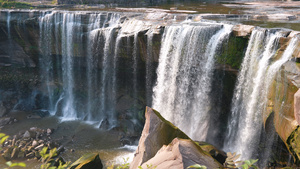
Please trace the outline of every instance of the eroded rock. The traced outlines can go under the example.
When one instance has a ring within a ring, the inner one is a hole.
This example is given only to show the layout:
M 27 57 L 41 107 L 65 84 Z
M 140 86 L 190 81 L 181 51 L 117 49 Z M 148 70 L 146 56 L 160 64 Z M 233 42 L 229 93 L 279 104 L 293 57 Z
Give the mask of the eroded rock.
M 153 158 L 143 164 L 142 163 L 142 168 L 146 168 L 151 165 L 157 169 L 185 169 L 189 166 L 196 164 L 204 165 L 208 168 L 222 168 L 221 164 L 220 164 L 214 159 L 200 148 L 195 142 L 189 139 L 182 139 L 176 138 L 167 146 L 163 146 L 157 153 Z
M 250 36 L 250 35 L 252 31 L 255 27 L 256 26 L 246 25 L 235 25 L 233 28 L 233 32 L 235 36 L 240 37 L 245 37 Z
M 171 143 L 174 138 L 179 137 L 177 138 L 189 139 L 189 137 L 179 129 L 171 123 L 163 118 L 158 112 L 153 109 L 149 107 L 146 107 L 146 111 L 145 114 L 146 120 L 139 143 L 138 147 L 135 153 L 135 156 L 130 166 L 130 169 L 135 169 L 139 166 L 153 157 L 154 157 L 157 152 L 163 145 L 167 145 Z

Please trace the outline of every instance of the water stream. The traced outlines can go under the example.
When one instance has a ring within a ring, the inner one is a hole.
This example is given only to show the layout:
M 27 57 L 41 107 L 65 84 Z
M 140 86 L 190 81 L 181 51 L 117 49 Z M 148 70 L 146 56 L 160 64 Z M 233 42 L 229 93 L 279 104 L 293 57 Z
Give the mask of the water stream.
M 231 31 L 232 26 L 228 25 L 208 24 L 192 25 L 194 24 L 188 24 L 170 26 L 166 28 L 162 42 L 161 50 L 157 72 L 157 83 L 154 88 L 153 105 L 154 108 L 161 112 L 164 117 L 172 122 L 186 133 L 193 139 L 204 141 L 206 138 L 209 120 L 209 112 L 211 108 L 210 102 L 211 80 L 214 67 L 214 57 L 223 41 L 227 38 Z

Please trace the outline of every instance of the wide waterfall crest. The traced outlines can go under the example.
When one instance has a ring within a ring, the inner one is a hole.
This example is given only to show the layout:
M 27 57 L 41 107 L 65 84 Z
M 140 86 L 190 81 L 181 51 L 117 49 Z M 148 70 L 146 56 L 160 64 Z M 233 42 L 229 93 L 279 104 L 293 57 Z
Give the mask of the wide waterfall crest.
M 153 107 L 162 113 L 164 117 L 172 122 L 186 133 L 192 138 L 198 140 L 205 140 L 207 132 L 209 120 L 209 112 L 210 108 L 209 93 L 211 89 L 211 79 L 214 68 L 214 57 L 223 41 L 227 38 L 231 31 L 232 26 L 228 25 L 212 24 L 201 23 L 200 25 L 187 23 L 166 27 L 162 43 L 161 50 L 157 72 L 157 83 L 153 90 L 154 91 L 153 102 Z

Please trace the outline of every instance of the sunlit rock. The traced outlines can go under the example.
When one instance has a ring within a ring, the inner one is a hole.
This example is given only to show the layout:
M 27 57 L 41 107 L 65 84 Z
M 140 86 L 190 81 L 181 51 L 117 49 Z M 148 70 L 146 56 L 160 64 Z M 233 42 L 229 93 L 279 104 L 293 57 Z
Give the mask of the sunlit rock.
M 222 168 L 222 166 L 215 160 L 209 155 L 202 150 L 196 143 L 191 140 L 187 139 L 183 139 L 175 138 L 169 145 L 165 145 L 157 152 L 155 156 L 143 164 L 142 163 L 142 168 L 147 168 L 147 166 L 152 166 L 157 168 L 155 169 L 185 169 L 190 166 L 196 164 L 204 165 L 208 168 Z
M 233 34 L 234 32 L 235 36 L 240 37 L 245 37 L 250 35 L 252 31 L 255 27 L 250 25 L 235 25 L 233 28 Z

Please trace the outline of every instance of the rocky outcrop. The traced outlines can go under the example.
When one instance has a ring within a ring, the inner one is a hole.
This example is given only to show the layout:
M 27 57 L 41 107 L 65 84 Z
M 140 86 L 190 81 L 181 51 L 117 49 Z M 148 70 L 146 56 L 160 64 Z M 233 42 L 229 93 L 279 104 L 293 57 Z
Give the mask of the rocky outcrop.
M 157 168 L 155 169 L 185 169 L 189 166 L 196 164 L 204 165 L 208 168 L 221 168 L 223 167 L 210 156 L 205 153 L 196 143 L 191 140 L 187 139 L 183 139 L 175 138 L 168 146 L 164 145 L 157 153 L 153 158 L 146 162 L 142 165 L 142 168 L 147 168 L 147 166 L 153 166 Z
M 255 27 L 256 26 L 246 25 L 235 25 L 233 28 L 233 32 L 236 37 L 245 37 L 250 36 L 250 35 L 252 31 Z
M 294 161 L 299 161 L 300 153 L 299 143 L 300 139 L 298 136 L 300 132 L 298 129 L 299 125 L 299 101 L 299 91 L 300 83 L 299 79 L 300 75 L 300 70 L 297 62 L 291 61 L 287 61 L 283 66 L 277 74 L 275 78 L 270 86 L 268 94 L 268 106 L 266 110 L 263 115 L 265 124 L 266 126 L 266 122 L 273 112 L 274 114 L 274 120 L 272 120 L 276 131 L 294 158 Z M 277 53 L 277 57 L 282 55 L 285 45 L 283 45 L 281 50 L 280 48 Z
M 171 168 L 186 168 L 186 166 L 191 165 L 195 163 L 203 164 L 207 166 L 211 166 L 213 168 L 217 168 L 221 165 L 206 152 L 205 152 L 183 132 L 171 123 L 163 118 L 158 112 L 151 108 L 147 106 L 145 114 L 146 120 L 145 124 L 134 159 L 130 166 L 131 169 L 135 169 L 139 166 L 143 166 L 152 165 L 162 169 Z
M 179 129 L 171 123 L 164 119 L 158 112 L 153 109 L 149 107 L 146 107 L 146 111 L 145 114 L 146 120 L 143 131 L 141 135 L 141 137 L 139 141 L 139 145 L 135 153 L 135 156 L 130 166 L 130 169 L 135 169 L 139 166 L 153 157 L 154 157 L 157 152 L 163 145 L 167 145 L 172 142 L 173 139 L 177 137 L 185 139 L 189 139 L 189 137 Z

